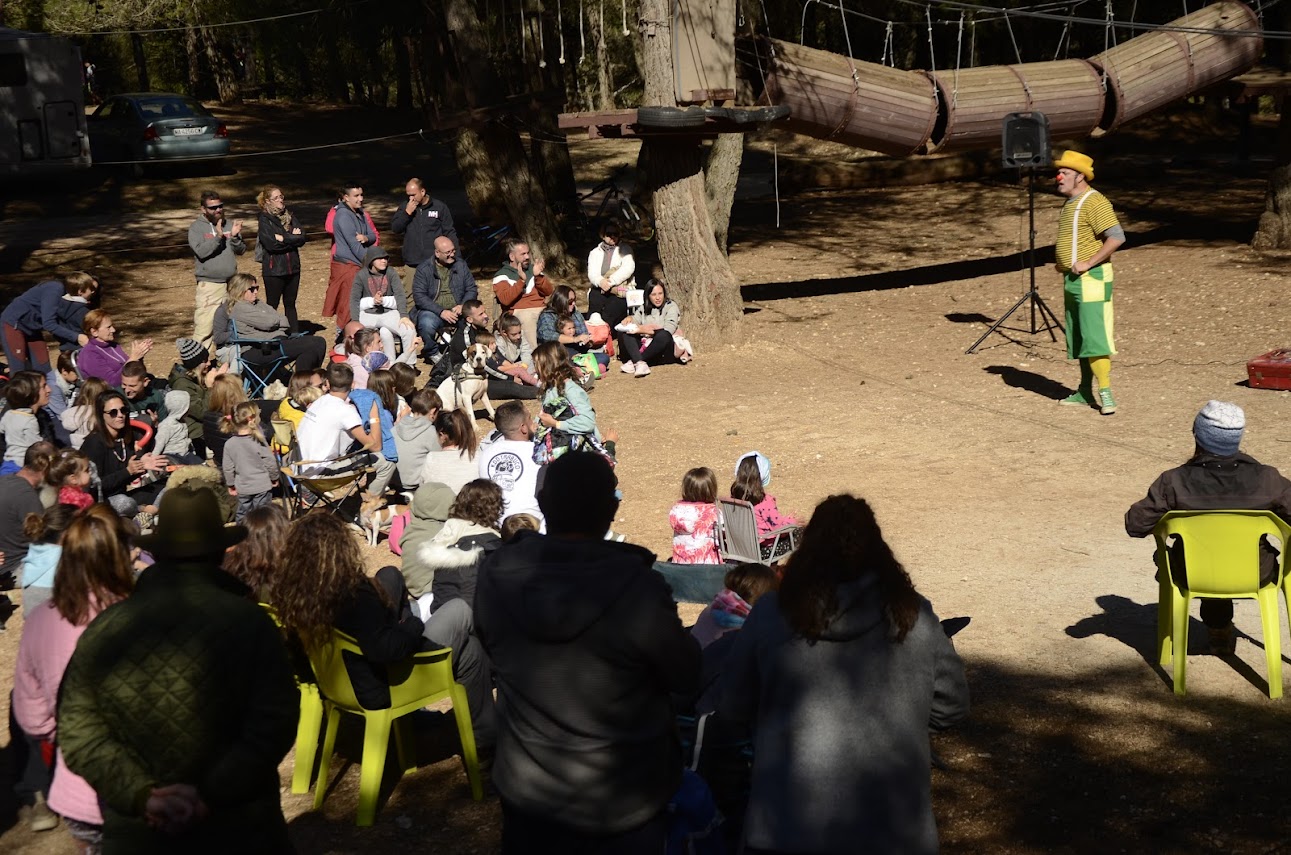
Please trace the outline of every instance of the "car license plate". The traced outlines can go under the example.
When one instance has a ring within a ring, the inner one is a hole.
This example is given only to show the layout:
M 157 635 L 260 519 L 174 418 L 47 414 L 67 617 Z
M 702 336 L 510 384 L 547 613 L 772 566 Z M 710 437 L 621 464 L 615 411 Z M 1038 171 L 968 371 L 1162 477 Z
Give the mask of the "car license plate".
M 206 130 L 205 126 L 199 127 L 177 128 L 173 129 L 173 135 L 180 136 L 193 136 L 203 134 Z

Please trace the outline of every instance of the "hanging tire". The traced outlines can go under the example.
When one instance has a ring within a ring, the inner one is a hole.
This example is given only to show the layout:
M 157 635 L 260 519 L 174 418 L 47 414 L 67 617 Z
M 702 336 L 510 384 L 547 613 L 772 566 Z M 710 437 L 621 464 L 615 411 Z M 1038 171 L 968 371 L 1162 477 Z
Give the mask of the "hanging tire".
M 672 107 L 646 106 L 638 109 L 636 122 L 638 126 L 649 128 L 672 129 L 685 129 L 701 127 L 705 124 L 705 116 L 703 108 L 695 107 L 680 108 Z

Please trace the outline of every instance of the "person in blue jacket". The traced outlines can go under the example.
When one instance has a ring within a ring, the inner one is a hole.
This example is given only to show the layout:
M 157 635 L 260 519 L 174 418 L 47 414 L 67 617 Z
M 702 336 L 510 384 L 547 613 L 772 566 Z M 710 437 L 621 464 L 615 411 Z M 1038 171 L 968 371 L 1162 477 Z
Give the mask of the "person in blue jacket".
M 86 273 L 74 272 L 58 279 L 44 281 L 23 293 L 0 313 L 0 330 L 9 373 L 24 370 L 34 370 L 46 374 L 51 370 L 48 348 L 43 336 L 44 331 L 51 333 L 63 349 L 77 349 L 88 341 L 80 326 L 99 288 L 98 280 Z

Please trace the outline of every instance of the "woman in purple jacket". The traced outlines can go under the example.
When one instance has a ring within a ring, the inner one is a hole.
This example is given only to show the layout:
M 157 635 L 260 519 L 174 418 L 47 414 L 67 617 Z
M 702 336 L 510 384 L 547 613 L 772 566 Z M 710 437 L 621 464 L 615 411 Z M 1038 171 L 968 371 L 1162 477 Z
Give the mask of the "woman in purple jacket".
M 154 344 L 151 339 L 136 340 L 128 352 L 116 343 L 116 329 L 110 315 L 99 308 L 86 313 L 82 325 L 82 330 L 88 339 L 77 361 L 77 369 L 85 378 L 100 378 L 115 388 L 121 385 L 121 371 L 126 362 L 143 360 Z

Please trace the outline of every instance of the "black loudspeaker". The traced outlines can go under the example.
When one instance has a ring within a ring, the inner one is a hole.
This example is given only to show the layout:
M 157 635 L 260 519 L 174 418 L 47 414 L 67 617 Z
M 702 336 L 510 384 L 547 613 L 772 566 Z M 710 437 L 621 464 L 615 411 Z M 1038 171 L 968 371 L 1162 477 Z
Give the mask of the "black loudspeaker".
M 1049 124 L 1045 113 L 1038 112 L 1010 113 L 1005 117 L 1002 130 L 1003 166 L 1007 168 L 1026 168 L 1045 167 L 1051 165 L 1051 155 L 1049 139 Z

